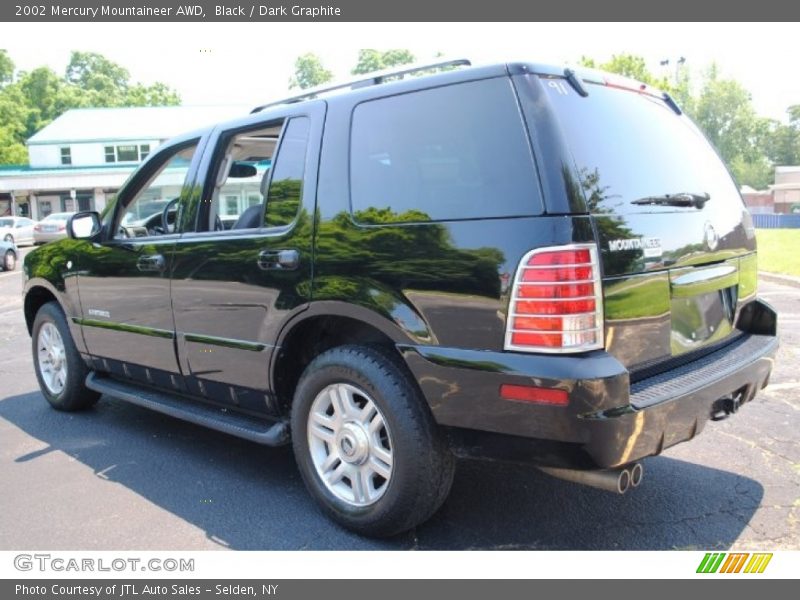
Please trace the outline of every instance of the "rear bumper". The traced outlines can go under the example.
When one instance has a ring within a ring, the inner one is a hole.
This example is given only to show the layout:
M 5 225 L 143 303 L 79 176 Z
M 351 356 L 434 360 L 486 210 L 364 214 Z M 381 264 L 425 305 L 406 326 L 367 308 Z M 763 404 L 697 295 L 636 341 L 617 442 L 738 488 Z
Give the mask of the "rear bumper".
M 464 350 L 424 346 L 404 346 L 400 348 L 419 384 L 438 423 L 452 428 L 454 443 L 459 453 L 477 457 L 526 460 L 542 464 L 580 468 L 604 468 L 622 465 L 662 452 L 666 448 L 696 436 L 713 416 L 751 400 L 768 382 L 778 345 L 777 336 L 745 333 L 729 345 L 688 364 L 631 384 L 626 368 L 603 350 L 576 356 L 548 356 Z M 570 395 L 568 407 L 545 406 L 500 399 L 499 386 L 507 383 L 564 389 Z

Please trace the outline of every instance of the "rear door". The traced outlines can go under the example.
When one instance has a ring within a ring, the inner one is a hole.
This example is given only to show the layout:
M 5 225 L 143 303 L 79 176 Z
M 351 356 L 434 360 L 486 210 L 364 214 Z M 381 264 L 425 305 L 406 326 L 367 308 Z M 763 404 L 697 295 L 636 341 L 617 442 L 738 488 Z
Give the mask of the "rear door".
M 213 402 L 256 412 L 270 411 L 269 364 L 279 329 L 290 315 L 303 309 L 311 294 L 312 238 L 318 160 L 325 106 L 323 102 L 313 102 L 249 118 L 217 131 L 204 157 L 201 172 L 206 173 L 195 231 L 186 233 L 176 244 L 172 281 L 172 303 L 177 333 L 177 349 L 190 391 Z
M 734 336 L 736 309 L 754 296 L 756 272 L 754 231 L 734 181 L 710 144 L 687 117 L 679 114 L 663 98 L 634 87 L 584 83 L 589 95 L 583 97 L 563 79 L 544 79 L 546 95 L 563 134 L 563 142 L 574 160 L 576 177 L 595 225 L 602 257 L 607 350 L 633 369 L 709 348 Z

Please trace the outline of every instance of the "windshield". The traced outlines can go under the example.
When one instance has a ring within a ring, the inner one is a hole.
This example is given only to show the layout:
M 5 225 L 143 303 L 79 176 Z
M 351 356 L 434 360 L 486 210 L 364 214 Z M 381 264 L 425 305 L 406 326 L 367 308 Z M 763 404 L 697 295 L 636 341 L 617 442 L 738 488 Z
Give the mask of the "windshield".
M 679 116 L 662 99 L 644 94 L 586 83 L 588 97 L 581 97 L 568 86 L 544 86 L 576 163 L 590 211 L 595 214 L 624 214 L 650 212 L 680 212 L 704 210 L 741 216 L 742 202 L 734 182 L 712 147 L 687 117 Z

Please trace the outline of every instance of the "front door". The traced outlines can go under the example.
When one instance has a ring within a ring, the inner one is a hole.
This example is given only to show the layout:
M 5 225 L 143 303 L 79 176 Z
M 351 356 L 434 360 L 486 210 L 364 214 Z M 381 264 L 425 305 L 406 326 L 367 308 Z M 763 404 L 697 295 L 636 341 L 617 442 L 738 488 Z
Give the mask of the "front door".
M 212 150 L 205 152 L 200 172 L 206 172 L 194 235 L 187 233 L 177 242 L 173 270 L 172 293 L 178 351 L 190 391 L 211 401 L 254 412 L 269 412 L 274 408 L 269 388 L 269 363 L 278 332 L 289 315 L 304 308 L 310 296 L 313 221 L 317 162 L 325 104 L 318 102 L 274 115 L 249 117 L 235 126 L 217 131 Z
M 108 232 L 103 242 L 89 244 L 79 253 L 80 259 L 78 284 L 82 313 L 81 325 L 87 349 L 97 363 L 96 367 L 124 377 L 159 386 L 181 389 L 183 384 L 175 352 L 175 332 L 170 299 L 169 271 L 178 234 L 174 231 L 177 214 L 187 200 L 190 188 L 187 184 L 197 160 L 198 139 L 189 139 L 163 149 L 121 192 L 113 214 L 107 217 Z

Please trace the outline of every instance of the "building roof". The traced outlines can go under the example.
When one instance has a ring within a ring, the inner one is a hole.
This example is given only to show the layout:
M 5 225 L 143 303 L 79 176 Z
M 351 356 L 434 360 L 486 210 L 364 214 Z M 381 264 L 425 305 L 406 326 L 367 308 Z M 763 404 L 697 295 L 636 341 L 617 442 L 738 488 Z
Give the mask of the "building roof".
M 240 116 L 249 114 L 249 106 L 170 106 L 166 107 L 95 108 L 73 109 L 66 112 L 28 139 L 27 144 L 81 143 L 96 141 L 117 141 L 151 139 L 164 140 L 173 136 Z

